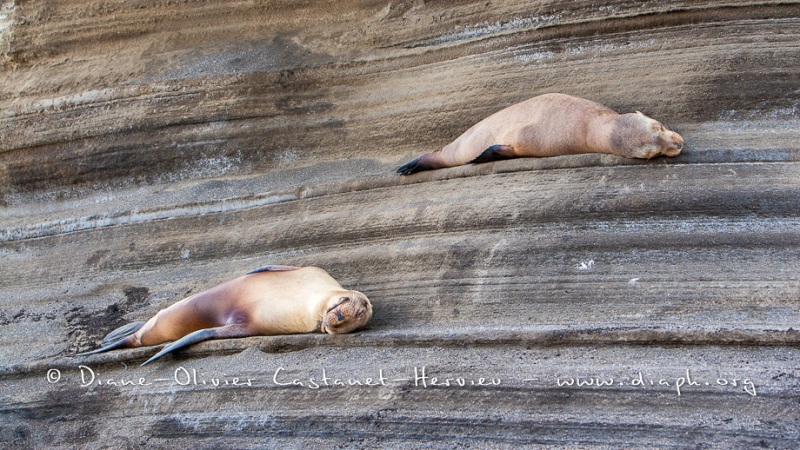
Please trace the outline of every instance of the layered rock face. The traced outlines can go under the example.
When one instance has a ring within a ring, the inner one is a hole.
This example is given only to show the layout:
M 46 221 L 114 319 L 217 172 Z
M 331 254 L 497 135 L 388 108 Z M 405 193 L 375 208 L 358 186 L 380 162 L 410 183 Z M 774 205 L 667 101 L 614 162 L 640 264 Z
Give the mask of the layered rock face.
M 701 446 L 794 448 L 800 437 L 797 403 L 800 351 L 800 145 L 800 2 L 380 1 L 301 2 L 53 1 L 0 2 L 0 440 L 14 447 L 309 447 L 511 447 L 552 444 L 577 448 Z M 375 307 L 370 327 L 353 335 L 261 337 L 204 342 L 140 369 L 153 347 L 77 358 L 118 325 L 147 318 L 177 300 L 265 264 L 315 265 L 324 268 L 345 286 L 365 292 Z M 420 154 L 442 147 L 483 117 L 516 102 L 552 91 L 596 100 L 620 112 L 640 111 L 669 125 L 687 140 L 678 158 L 640 161 L 597 155 L 512 160 L 398 177 L 392 169 Z

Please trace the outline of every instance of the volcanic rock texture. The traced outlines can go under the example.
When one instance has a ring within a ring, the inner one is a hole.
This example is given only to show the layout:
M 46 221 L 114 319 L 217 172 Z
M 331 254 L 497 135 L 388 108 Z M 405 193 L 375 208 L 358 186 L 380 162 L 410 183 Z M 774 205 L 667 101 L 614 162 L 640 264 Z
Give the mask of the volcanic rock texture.
M 435 447 L 499 448 L 551 444 L 574 448 L 797 448 L 800 432 L 800 7 L 799 1 L 357 1 L 0 0 L 0 440 L 5 448 L 236 448 Z M 322 266 L 344 285 L 364 292 L 374 302 L 375 318 L 366 331 L 344 336 L 302 335 L 203 342 L 141 369 L 138 365 L 157 350 L 152 347 L 77 358 L 118 325 L 147 318 L 174 301 L 268 263 Z M 639 110 L 670 125 L 687 139 L 685 151 L 677 158 L 640 161 L 597 155 L 513 160 L 400 177 L 392 169 L 422 153 L 441 147 L 488 114 L 537 94 L 561 92 L 595 100 L 621 112 Z

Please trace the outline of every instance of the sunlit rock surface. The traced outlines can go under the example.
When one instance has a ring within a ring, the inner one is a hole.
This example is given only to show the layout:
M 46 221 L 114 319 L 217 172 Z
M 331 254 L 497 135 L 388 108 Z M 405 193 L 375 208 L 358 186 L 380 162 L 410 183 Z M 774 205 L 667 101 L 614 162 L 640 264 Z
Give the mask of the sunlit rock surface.
M 239 448 L 244 447 L 509 447 L 552 444 L 577 448 L 660 447 L 797 448 L 800 341 L 800 2 L 738 1 L 637 2 L 541 1 L 474 2 L 376 1 L 303 2 L 55 1 L 0 1 L 0 404 L 0 441 L 13 447 Z M 205 342 L 141 369 L 152 348 L 75 358 L 122 323 L 148 318 L 166 305 L 267 263 L 319 266 L 371 299 L 376 311 L 369 329 L 349 336 L 281 336 Z M 483 117 L 516 102 L 551 91 L 593 99 L 621 112 L 639 110 L 668 124 L 687 139 L 679 158 L 638 161 L 596 155 L 514 160 L 400 177 L 392 169 L 420 154 L 441 147 Z

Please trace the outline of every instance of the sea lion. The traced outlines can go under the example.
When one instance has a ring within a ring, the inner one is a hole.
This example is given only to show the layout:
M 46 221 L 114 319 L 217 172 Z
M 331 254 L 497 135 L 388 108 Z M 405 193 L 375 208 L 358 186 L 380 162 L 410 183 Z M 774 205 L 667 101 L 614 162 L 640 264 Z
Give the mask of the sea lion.
M 266 266 L 186 298 L 160 311 L 146 322 L 132 323 L 119 328 L 105 336 L 102 348 L 81 355 L 100 353 L 115 349 L 148 346 L 174 341 L 143 364 L 147 364 L 170 352 L 203 340 L 226 338 L 318 332 L 333 334 L 349 333 L 365 325 L 372 317 L 372 305 L 366 296 L 359 292 L 345 289 L 325 271 L 317 267 Z
M 451 167 L 471 163 L 479 163 L 519 157 L 543 157 L 584 153 L 606 153 L 632 158 L 642 158 L 649 159 L 659 155 L 674 156 L 679 154 L 685 142 L 682 137 L 659 122 L 639 112 L 624 114 L 619 114 L 607 107 L 592 101 L 563 94 L 554 93 L 541 95 L 511 106 L 493 114 L 479 122 L 442 149 L 427 153 L 399 167 L 397 173 L 408 175 L 420 171 Z

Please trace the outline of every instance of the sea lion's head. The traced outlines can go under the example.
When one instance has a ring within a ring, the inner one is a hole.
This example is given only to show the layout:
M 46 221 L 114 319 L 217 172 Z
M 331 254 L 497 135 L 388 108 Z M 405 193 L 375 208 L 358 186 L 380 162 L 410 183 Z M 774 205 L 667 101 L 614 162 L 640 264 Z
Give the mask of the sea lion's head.
M 351 332 L 365 325 L 372 318 L 372 306 L 368 298 L 363 294 L 357 291 L 338 291 L 327 302 L 321 325 L 321 331 L 330 334 L 341 334 Z
M 637 111 L 636 113 L 623 114 L 615 119 L 610 135 L 610 143 L 615 149 L 623 151 L 627 157 L 650 159 L 659 155 L 676 156 L 683 150 L 684 140 L 682 136 L 655 120 Z

